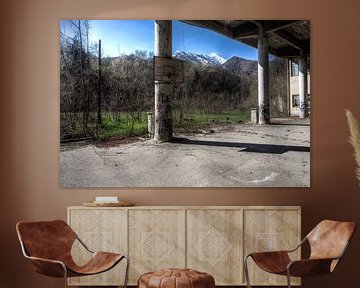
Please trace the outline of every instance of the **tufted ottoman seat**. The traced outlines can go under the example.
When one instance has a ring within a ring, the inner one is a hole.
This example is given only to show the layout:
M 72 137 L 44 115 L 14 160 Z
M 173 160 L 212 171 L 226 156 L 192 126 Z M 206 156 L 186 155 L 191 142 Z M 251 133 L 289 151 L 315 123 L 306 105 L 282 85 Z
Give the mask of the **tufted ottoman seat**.
M 200 272 L 195 270 L 189 269 L 165 269 L 167 270 L 162 270 L 151 272 L 146 273 L 141 276 L 138 281 L 138 288 L 215 288 L 215 281 L 212 275 L 204 272 Z

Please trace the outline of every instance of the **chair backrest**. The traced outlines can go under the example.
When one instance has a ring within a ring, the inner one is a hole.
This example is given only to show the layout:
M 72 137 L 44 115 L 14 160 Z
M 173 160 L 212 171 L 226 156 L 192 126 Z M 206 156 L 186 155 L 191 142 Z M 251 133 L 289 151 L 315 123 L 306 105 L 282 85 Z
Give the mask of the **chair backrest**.
M 43 258 L 60 260 L 69 257 L 71 250 L 71 248 L 77 236 L 67 223 L 61 220 L 55 220 L 53 221 L 27 222 L 21 222 L 17 223 L 16 228 L 19 240 L 22 241 L 27 252 L 30 256 Z
M 310 258 L 336 258 L 342 256 L 346 249 L 355 231 L 356 227 L 356 223 L 352 222 L 341 222 L 328 220 L 324 220 L 319 223 L 307 236 L 310 245 L 311 251 Z M 337 263 L 337 261 L 335 265 L 332 269 L 333 270 Z

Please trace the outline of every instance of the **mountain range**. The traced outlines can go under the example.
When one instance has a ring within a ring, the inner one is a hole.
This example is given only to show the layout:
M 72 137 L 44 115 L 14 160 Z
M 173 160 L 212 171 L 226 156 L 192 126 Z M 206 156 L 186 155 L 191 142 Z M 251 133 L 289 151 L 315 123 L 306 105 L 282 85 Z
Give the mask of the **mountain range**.
M 175 58 L 179 60 L 192 62 L 197 64 L 218 66 L 219 65 L 223 65 L 227 60 L 223 57 L 220 55 L 216 53 L 212 53 L 208 55 L 206 54 L 201 54 L 188 52 L 178 51 L 172 56 Z
M 234 56 L 227 61 L 223 64 L 224 68 L 228 69 L 228 70 L 237 75 L 243 75 L 252 76 L 257 75 L 257 61 L 253 60 L 249 60 L 235 56 Z
M 221 66 L 235 74 L 240 75 L 253 75 L 257 73 L 257 61 L 253 60 L 250 60 L 234 56 L 229 59 L 226 59 L 220 55 L 216 53 L 212 53 L 208 55 L 206 54 L 190 53 L 181 51 L 177 51 L 173 57 L 179 60 L 186 61 L 207 66 Z
M 245 75 L 252 76 L 257 73 L 257 61 L 245 59 L 240 57 L 234 56 L 229 59 L 227 59 L 220 55 L 216 53 L 206 54 L 195 53 L 180 51 L 178 51 L 172 56 L 176 59 L 186 62 L 190 62 L 198 65 L 202 65 L 210 67 L 222 67 L 237 75 Z M 143 59 L 147 59 L 149 57 L 145 54 L 140 56 L 135 55 L 124 55 L 117 57 L 110 57 L 109 60 L 115 64 L 118 60 L 130 57 L 139 57 Z

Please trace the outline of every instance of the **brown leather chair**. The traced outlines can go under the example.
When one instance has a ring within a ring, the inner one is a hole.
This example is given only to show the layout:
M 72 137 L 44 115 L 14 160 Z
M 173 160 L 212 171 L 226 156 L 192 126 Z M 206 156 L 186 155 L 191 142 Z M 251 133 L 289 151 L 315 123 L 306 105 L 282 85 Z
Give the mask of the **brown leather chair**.
M 328 274 L 334 271 L 335 268 L 343 256 L 348 246 L 356 227 L 356 223 L 352 222 L 341 222 L 328 220 L 324 220 L 317 225 L 301 242 L 297 247 L 291 250 L 281 251 L 275 251 L 251 253 L 244 258 L 244 269 L 247 287 L 251 287 L 248 273 L 247 260 L 250 256 L 258 266 L 263 270 L 270 273 L 282 275 L 286 275 L 289 288 L 291 287 L 290 276 L 299 277 L 321 275 Z M 311 249 L 310 258 L 292 261 L 288 254 L 295 251 L 308 240 Z
M 126 255 L 106 252 L 93 252 L 85 245 L 67 223 L 61 220 L 56 220 L 52 221 L 28 222 L 21 222 L 17 223 L 16 228 L 22 251 L 25 257 L 30 259 L 36 271 L 46 276 L 64 278 L 64 284 L 67 288 L 67 277 L 71 277 L 86 276 L 101 273 L 111 269 L 123 259 L 126 259 L 127 263 L 124 284 L 124 288 L 126 288 L 128 276 L 129 259 Z M 71 255 L 71 249 L 73 244 L 77 239 L 92 256 L 90 260 L 83 266 L 78 266 L 74 261 Z

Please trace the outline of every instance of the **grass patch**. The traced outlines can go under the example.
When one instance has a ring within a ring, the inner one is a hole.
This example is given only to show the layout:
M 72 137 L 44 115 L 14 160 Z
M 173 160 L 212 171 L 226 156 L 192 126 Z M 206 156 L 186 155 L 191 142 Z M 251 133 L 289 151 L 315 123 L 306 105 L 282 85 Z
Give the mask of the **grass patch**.
M 102 128 L 98 133 L 97 137 L 101 140 L 117 137 L 122 137 L 131 136 L 142 135 L 147 133 L 147 123 L 139 122 L 141 123 L 135 122 L 133 126 L 131 123 L 126 124 L 122 123 L 108 123 L 104 124 Z
M 182 118 L 179 111 L 174 112 L 174 124 L 175 128 L 179 128 L 180 132 L 184 130 L 191 133 L 191 130 L 195 130 L 208 127 L 212 125 L 219 125 L 234 124 L 239 123 L 246 122 L 250 120 L 250 111 L 240 110 L 234 110 L 230 111 L 226 111 L 219 113 L 207 113 L 199 111 L 195 111 L 188 113 L 184 114 Z
M 98 131 L 97 136 L 98 140 L 104 140 L 113 138 L 143 135 L 147 133 L 147 117 L 145 112 L 138 113 L 135 120 L 130 113 L 126 112 L 121 113 L 115 116 L 109 113 L 105 113 L 103 118 L 102 125 L 101 129 Z
M 128 112 L 113 113 L 107 112 L 102 113 L 102 127 L 98 129 L 96 122 L 97 117 L 93 116 L 90 120 L 87 127 L 88 131 L 92 131 L 92 137 L 98 141 L 106 141 L 106 140 L 123 138 L 135 136 L 143 136 L 148 133 L 147 112 L 132 113 Z M 208 113 L 201 111 L 192 111 L 184 113 L 182 118 L 180 111 L 173 111 L 173 124 L 175 132 L 195 132 L 201 129 L 207 128 L 213 125 L 222 125 L 239 123 L 249 121 L 250 117 L 250 111 L 244 110 L 234 110 L 218 113 Z M 81 115 L 77 115 L 78 117 L 77 121 L 68 126 L 69 131 L 66 132 L 76 136 L 76 134 L 80 135 L 81 129 Z M 67 119 L 62 115 L 61 120 L 61 124 L 67 123 Z

